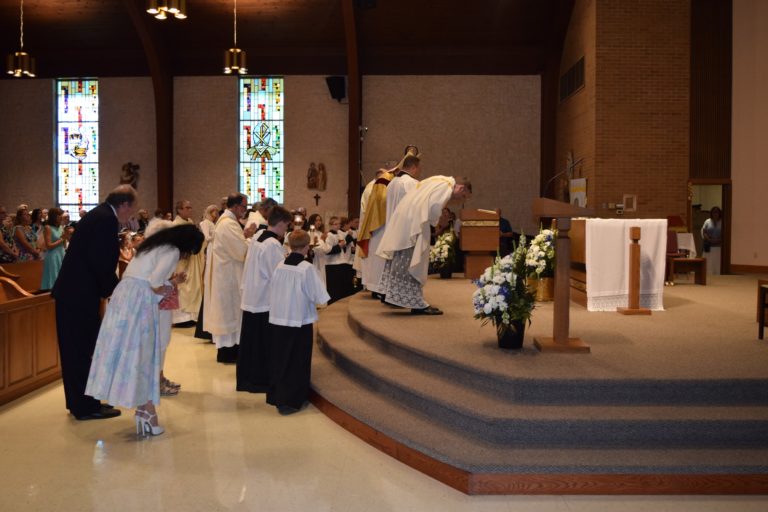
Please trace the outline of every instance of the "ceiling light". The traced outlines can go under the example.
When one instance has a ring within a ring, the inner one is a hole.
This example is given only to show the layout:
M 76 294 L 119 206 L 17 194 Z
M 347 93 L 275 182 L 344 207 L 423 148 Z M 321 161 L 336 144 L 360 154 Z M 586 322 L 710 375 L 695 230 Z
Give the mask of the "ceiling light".
M 20 47 L 19 51 L 9 54 L 6 59 L 7 67 L 7 74 L 17 77 L 27 77 L 34 78 L 36 75 L 36 66 L 35 59 L 23 50 L 24 43 L 23 38 L 23 0 L 20 0 Z
M 247 73 L 246 60 L 246 51 L 237 48 L 237 0 L 234 0 L 234 19 L 233 42 L 233 47 L 225 51 L 224 60 L 224 74 L 231 74 L 236 71 L 239 74 L 243 74 Z

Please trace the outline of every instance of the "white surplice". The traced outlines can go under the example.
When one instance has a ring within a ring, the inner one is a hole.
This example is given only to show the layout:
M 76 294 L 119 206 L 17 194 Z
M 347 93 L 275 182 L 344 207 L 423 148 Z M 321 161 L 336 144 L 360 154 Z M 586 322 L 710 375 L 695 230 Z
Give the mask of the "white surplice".
M 409 269 L 410 274 L 423 285 L 426 281 L 428 272 L 430 237 L 430 226 L 436 225 L 441 215 L 443 209 L 451 197 L 456 180 L 452 177 L 438 175 L 423 180 L 401 200 L 392 216 L 387 219 L 387 228 L 376 253 L 384 259 L 391 259 L 396 251 L 414 247 Z
M 296 265 L 289 265 L 283 262 L 278 265 L 273 274 L 270 289 L 270 301 L 269 320 L 270 324 L 292 327 L 298 327 L 316 322 L 318 317 L 316 306 L 327 303 L 330 298 L 325 286 L 313 265 L 305 260 Z
M 217 221 L 212 239 L 208 247 L 205 273 L 204 316 L 204 329 L 212 334 L 217 348 L 230 347 L 238 343 L 242 316 L 240 287 L 242 280 L 243 267 L 248 247 L 243 231 L 234 214 L 230 210 L 226 210 Z
M 243 272 L 241 309 L 253 313 L 261 313 L 269 311 L 269 296 L 270 282 L 275 269 L 286 258 L 282 243 L 275 237 L 270 237 L 260 243 L 257 239 L 252 241 L 248 250 Z

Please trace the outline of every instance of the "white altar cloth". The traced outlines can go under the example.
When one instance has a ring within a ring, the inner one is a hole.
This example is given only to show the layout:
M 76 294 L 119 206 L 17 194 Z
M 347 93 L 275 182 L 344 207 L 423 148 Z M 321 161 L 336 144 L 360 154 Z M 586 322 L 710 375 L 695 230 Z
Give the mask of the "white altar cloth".
M 587 310 L 592 311 L 615 311 L 617 307 L 628 307 L 629 243 L 629 228 L 637 226 L 641 228 L 640 296 L 640 306 L 653 310 L 663 310 L 663 299 L 667 236 L 667 219 L 586 219 L 585 232 L 585 247 L 587 286 Z

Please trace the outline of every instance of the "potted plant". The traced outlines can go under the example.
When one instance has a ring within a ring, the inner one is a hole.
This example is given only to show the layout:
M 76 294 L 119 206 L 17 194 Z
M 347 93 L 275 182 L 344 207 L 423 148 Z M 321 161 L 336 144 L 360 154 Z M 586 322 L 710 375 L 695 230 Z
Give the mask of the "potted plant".
M 496 328 L 499 348 L 522 349 L 526 324 L 530 324 L 531 315 L 535 305 L 534 295 L 528 290 L 525 280 L 527 250 L 524 235 L 521 240 L 510 255 L 503 257 L 497 256 L 493 265 L 485 270 L 476 283 L 478 287 L 473 296 L 474 315 L 475 319 L 482 319 L 484 324 L 490 321 Z
M 526 259 L 527 275 L 529 279 L 529 287 L 536 297 L 536 301 L 549 301 L 553 300 L 554 288 L 554 274 L 556 261 L 555 242 L 557 231 L 550 229 L 540 229 L 539 233 L 531 242 L 527 250 Z
M 435 245 L 430 248 L 430 263 L 435 270 L 439 272 L 441 278 L 451 278 L 455 256 L 455 249 L 456 237 L 453 230 L 449 230 L 437 237 Z

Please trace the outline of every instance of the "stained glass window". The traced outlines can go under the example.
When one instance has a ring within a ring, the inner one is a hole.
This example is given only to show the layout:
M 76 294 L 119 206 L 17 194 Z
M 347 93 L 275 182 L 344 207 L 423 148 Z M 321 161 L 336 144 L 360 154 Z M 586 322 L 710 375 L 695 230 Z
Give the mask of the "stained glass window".
M 56 80 L 57 107 L 56 124 L 56 153 L 57 198 L 59 207 L 70 212 L 71 220 L 79 220 L 79 209 L 89 210 L 99 203 L 99 177 L 98 154 L 99 137 L 98 116 L 98 81 L 93 79 Z
M 248 77 L 239 79 L 240 114 L 239 133 L 239 191 L 247 195 L 250 202 L 257 202 L 269 196 L 279 202 L 283 203 L 284 143 L 284 108 L 283 79 L 274 77 Z

